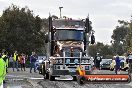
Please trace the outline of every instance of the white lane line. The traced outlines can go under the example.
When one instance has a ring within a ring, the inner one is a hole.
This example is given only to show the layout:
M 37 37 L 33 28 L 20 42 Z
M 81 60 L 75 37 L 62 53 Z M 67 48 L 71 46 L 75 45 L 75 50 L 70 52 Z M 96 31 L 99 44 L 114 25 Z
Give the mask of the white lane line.
M 10 86 L 12 87 L 8 86 L 6 87 L 9 88 L 23 88 L 20 86 Z
M 20 77 L 28 79 L 43 79 L 45 78 L 41 78 L 29 77 L 18 76 L 12 75 L 7 75 L 7 77 L 19 77 L 20 79 Z
M 54 79 L 59 80 L 72 80 L 74 79 L 70 76 L 59 76 L 61 77 L 57 77 Z
M 36 78 L 31 77 L 31 78 L 28 79 L 45 79 L 43 78 Z
M 35 80 L 39 79 L 43 79 L 45 78 L 41 78 L 29 77 L 17 76 L 15 75 L 7 75 L 7 77 L 15 77 L 19 78 L 17 77 L 21 78 L 22 77 L 24 80 L 24 78 L 29 79 L 35 79 Z M 71 77 L 67 77 L 63 76 L 65 77 L 61 76 L 63 77 L 57 77 L 54 79 L 59 80 L 73 80 L 73 78 Z

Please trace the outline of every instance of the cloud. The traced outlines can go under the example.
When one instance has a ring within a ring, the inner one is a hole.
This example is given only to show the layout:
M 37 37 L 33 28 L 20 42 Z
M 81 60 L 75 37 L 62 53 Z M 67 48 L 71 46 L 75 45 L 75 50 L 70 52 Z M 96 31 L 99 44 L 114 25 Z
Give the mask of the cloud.
M 111 42 L 110 44 L 111 39 L 112 41 L 111 36 L 113 32 L 112 30 L 109 30 L 109 28 L 103 28 L 105 29 L 101 28 L 101 30 L 99 27 L 98 31 L 95 32 L 95 38 L 96 42 L 101 42 L 105 44 L 109 44 L 110 46 Z
M 121 2 L 117 3 L 113 3 L 109 5 L 111 6 L 116 7 L 121 7 L 125 8 L 132 9 L 132 4 L 128 3 Z
M 111 36 L 113 31 L 118 24 L 117 20 L 127 20 L 129 21 L 132 14 L 132 0 L 0 0 L 0 12 L 2 13 L 3 10 L 13 3 L 14 4 L 19 6 L 22 7 L 28 6 L 29 8 L 29 9 L 33 10 L 33 11 L 35 15 L 39 15 L 42 18 L 44 18 L 48 17 L 49 13 L 49 11 L 52 15 L 56 15 L 59 16 L 59 7 L 63 5 L 62 14 L 63 15 L 74 18 L 83 18 L 87 17 L 87 16 L 89 12 L 90 18 L 90 19 L 92 22 L 93 29 L 95 30 L 96 40 L 102 42 L 107 43 L 111 40 Z

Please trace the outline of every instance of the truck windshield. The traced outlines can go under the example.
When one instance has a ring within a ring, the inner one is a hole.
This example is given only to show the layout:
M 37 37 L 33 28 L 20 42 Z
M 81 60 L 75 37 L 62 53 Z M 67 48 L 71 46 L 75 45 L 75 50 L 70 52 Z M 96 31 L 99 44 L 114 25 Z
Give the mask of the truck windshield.
M 56 30 L 55 35 L 55 40 L 56 40 L 60 41 L 58 40 L 63 41 L 71 41 L 69 40 L 76 41 L 83 41 L 83 31 L 81 30 L 69 30 L 71 29 L 66 30 L 62 30 L 58 29 L 60 30 Z

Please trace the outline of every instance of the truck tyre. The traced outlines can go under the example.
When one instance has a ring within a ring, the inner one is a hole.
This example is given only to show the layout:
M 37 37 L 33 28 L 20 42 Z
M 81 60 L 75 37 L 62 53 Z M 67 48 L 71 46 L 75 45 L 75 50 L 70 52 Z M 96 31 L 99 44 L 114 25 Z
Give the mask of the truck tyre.
M 45 65 L 43 63 L 41 67 L 42 71 L 42 74 L 44 77 L 46 72 L 45 71 Z
M 130 68 L 126 67 L 122 70 L 126 71 Z
M 82 85 L 86 83 L 86 78 L 83 76 L 78 76 L 77 80 L 78 84 Z
M 49 79 L 49 74 L 47 72 L 44 77 L 44 79 Z
M 55 81 L 55 76 L 49 75 L 49 80 L 51 81 Z
M 39 66 L 39 74 L 42 74 L 42 70 Z
M 77 81 L 77 77 L 75 76 L 71 76 L 73 77 L 73 81 Z
M 42 71 L 39 70 L 39 74 L 42 74 Z

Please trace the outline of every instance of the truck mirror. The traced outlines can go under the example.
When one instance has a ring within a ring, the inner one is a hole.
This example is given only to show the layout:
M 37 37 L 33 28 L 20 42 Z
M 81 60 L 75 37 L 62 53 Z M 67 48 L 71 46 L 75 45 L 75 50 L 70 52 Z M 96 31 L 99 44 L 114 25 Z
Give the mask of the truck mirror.
M 87 28 L 85 29 L 86 33 L 89 33 L 90 31 L 90 27 L 89 18 L 86 18 L 85 27 Z
M 93 34 L 91 37 L 91 44 L 94 44 L 95 42 L 95 36 Z
M 49 39 L 49 37 L 47 33 L 45 36 L 45 43 L 48 43 Z

